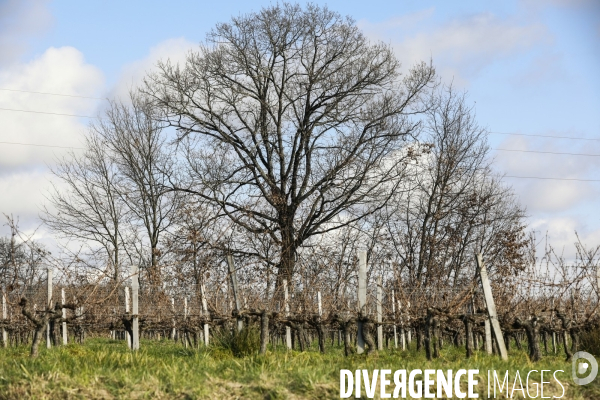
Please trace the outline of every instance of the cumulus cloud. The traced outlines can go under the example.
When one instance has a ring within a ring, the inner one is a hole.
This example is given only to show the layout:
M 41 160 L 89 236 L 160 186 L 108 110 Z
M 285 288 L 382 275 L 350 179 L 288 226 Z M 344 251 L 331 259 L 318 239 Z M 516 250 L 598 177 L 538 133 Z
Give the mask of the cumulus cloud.
M 31 93 L 36 92 L 67 94 L 77 96 L 98 96 L 104 85 L 103 74 L 99 69 L 85 62 L 83 54 L 75 48 L 69 47 L 47 49 L 41 56 L 25 63 L 15 63 L 0 70 L 0 88 L 12 90 L 0 90 L 0 117 L 2 121 L 2 130 L 1 141 L 5 142 L 72 147 L 80 147 L 89 119 L 6 110 L 7 109 L 94 116 L 100 100 Z M 21 227 L 29 232 L 39 225 L 38 213 L 45 200 L 44 194 L 49 186 L 51 175 L 47 167 L 57 159 L 66 155 L 68 149 L 52 147 L 15 145 L 0 142 L 0 187 L 5 195 L 0 196 L 0 213 L 11 214 L 19 218 Z M 1 230 L 7 232 L 5 225 Z
M 502 18 L 490 13 L 481 13 L 454 19 L 445 23 L 427 26 L 434 13 L 431 9 L 402 18 L 389 20 L 378 24 L 363 22 L 362 27 L 369 36 L 386 42 L 390 40 L 399 58 L 407 65 L 432 58 L 440 75 L 446 79 L 451 79 L 460 84 L 466 84 L 468 80 L 481 72 L 484 68 L 497 61 L 522 53 L 536 45 L 550 40 L 551 36 L 543 24 L 529 21 L 524 22 L 514 18 Z
M 40 94 L 27 92 L 36 92 L 66 94 L 77 96 L 97 96 L 104 83 L 103 74 L 99 69 L 85 62 L 83 54 L 73 47 L 48 48 L 40 57 L 27 63 L 19 64 L 0 70 L 0 88 L 7 88 L 12 90 L 0 90 L 0 113 L 3 123 L 2 141 L 11 142 L 71 147 L 81 147 L 81 136 L 89 120 L 59 115 L 51 115 L 10 110 L 19 110 L 94 116 L 98 105 L 102 100 Z M 67 149 L 1 144 L 0 149 L 0 171 L 15 168 L 20 169 L 51 162 L 55 157 L 65 153 Z
M 152 47 L 146 57 L 142 59 L 126 65 L 123 68 L 117 83 L 111 91 L 111 97 L 124 100 L 128 98 L 129 91 L 142 83 L 144 77 L 157 66 L 158 62 L 169 60 L 173 64 L 178 64 L 183 65 L 189 51 L 197 47 L 197 44 L 189 41 L 184 38 L 175 38 L 163 41 Z

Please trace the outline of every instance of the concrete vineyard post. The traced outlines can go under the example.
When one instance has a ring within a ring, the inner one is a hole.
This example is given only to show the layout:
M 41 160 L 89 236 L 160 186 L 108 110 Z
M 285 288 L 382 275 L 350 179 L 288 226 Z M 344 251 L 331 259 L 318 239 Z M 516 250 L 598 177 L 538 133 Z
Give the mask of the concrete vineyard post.
M 405 329 L 404 324 L 402 318 L 400 314 L 400 320 L 401 324 L 400 333 L 401 347 L 404 352 L 406 349 L 407 343 L 410 344 L 410 330 Z M 398 313 L 401 314 L 400 311 L 401 311 L 402 307 L 400 300 L 397 300 L 398 309 Z
M 124 289 L 125 295 L 125 313 L 128 317 L 130 310 L 130 294 L 129 287 L 126 286 Z M 130 335 L 128 331 L 125 331 L 125 336 L 128 348 L 131 349 L 131 344 L 132 346 Z
M 175 318 L 175 310 L 174 299 L 175 298 L 171 297 L 171 309 L 173 316 L 171 323 L 172 323 L 171 338 L 173 340 L 177 339 L 176 338 Z
M 203 314 L 207 318 L 209 314 L 208 311 L 207 302 L 204 285 L 202 283 L 200 287 L 202 300 Z M 205 346 L 209 347 L 209 327 L 208 323 L 204 323 L 204 338 Z
M 396 316 L 395 297 L 395 292 L 392 288 L 392 309 L 394 322 L 393 326 L 394 340 L 394 348 L 398 347 L 397 331 L 396 320 Z
M 322 317 L 322 306 L 321 297 L 321 293 L 319 290 L 317 293 L 318 311 L 319 317 Z
M 377 330 L 378 350 L 383 350 L 383 342 L 382 307 L 383 296 L 382 293 L 382 278 L 380 275 L 377 280 L 377 302 L 376 306 L 377 316 Z
M 576 296 L 576 292 L 574 288 L 571 288 L 570 292 L 571 300 L 571 319 L 574 319 L 576 316 L 576 302 L 575 298 Z
M 412 329 L 409 327 L 406 331 L 405 329 L 405 334 L 407 338 L 407 343 L 409 346 L 412 342 Z M 407 301 L 406 306 L 407 309 L 410 309 L 410 301 Z
M 492 354 L 492 338 L 491 331 L 490 322 L 488 318 L 487 317 L 484 321 L 485 337 L 485 347 L 487 354 Z
M 289 297 L 288 288 L 288 284 L 287 279 L 283 279 L 284 299 L 284 303 L 285 317 L 288 318 L 290 314 Z M 286 325 L 286 345 L 287 349 L 292 349 L 291 327 L 290 327 Z
M 366 275 L 367 251 L 358 251 L 358 259 L 359 263 L 358 268 L 358 299 L 359 313 L 362 317 L 366 312 L 366 292 L 367 288 L 366 283 Z M 357 333 L 357 353 L 360 354 L 364 353 L 365 347 L 365 343 L 362 331 L 363 325 L 363 321 L 358 321 L 357 326 L 358 326 Z
M 132 343 L 132 350 L 139 350 L 139 328 L 138 305 L 139 283 L 139 270 L 137 266 L 133 265 L 131 266 L 132 284 L 131 282 L 132 293 L 132 336 L 133 334 Z
M 62 320 L 63 318 L 62 327 L 62 341 L 63 345 L 67 345 L 67 325 L 66 321 L 64 321 L 66 318 L 66 308 L 62 307 Z M 61 305 L 65 305 L 66 301 L 65 296 L 65 290 L 63 287 L 61 290 Z
M 53 271 L 51 268 L 47 268 L 47 310 L 50 310 L 52 307 L 52 300 L 53 292 L 52 294 L 53 289 L 52 284 L 53 275 Z M 51 348 L 50 333 L 50 324 L 48 321 L 47 325 L 46 334 L 47 332 L 46 338 L 46 342 L 47 348 Z
M 188 306 L 187 297 L 184 297 L 184 315 L 183 313 L 184 324 L 186 323 L 188 311 Z M 190 340 L 188 334 L 187 330 L 184 330 L 184 338 L 185 346 L 187 349 L 188 345 L 188 341 Z
M 6 294 L 4 290 L 3 289 L 2 296 L 2 320 L 5 321 L 7 320 L 7 311 Z M 7 347 L 8 343 L 8 335 L 6 330 L 3 326 L 2 331 L 2 343 L 3 347 Z
M 600 266 L 598 266 L 597 269 L 597 294 L 600 300 Z
M 476 253 L 475 257 L 481 281 L 484 293 L 486 306 L 498 349 L 503 360 L 508 360 L 507 352 L 503 336 L 497 316 L 495 304 L 486 268 L 480 253 Z
M 236 310 L 238 313 L 241 311 L 239 295 L 238 289 L 238 285 L 235 267 L 233 257 L 232 255 L 228 255 L 227 260 L 231 282 L 234 298 Z M 240 332 L 243 327 L 243 319 L 238 316 L 237 319 L 237 331 Z

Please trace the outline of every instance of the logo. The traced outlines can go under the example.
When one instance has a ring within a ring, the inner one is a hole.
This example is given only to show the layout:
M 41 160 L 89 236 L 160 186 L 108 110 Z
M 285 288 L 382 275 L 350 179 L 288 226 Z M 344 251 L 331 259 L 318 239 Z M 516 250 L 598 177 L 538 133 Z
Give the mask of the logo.
M 596 378 L 598 371 L 598 364 L 596 360 L 592 355 L 588 353 L 583 351 L 579 351 L 574 354 L 572 360 L 572 375 L 574 383 L 578 385 L 585 385 L 591 382 Z M 585 375 L 588 370 L 592 369 L 591 370 L 588 376 L 583 378 L 579 378 L 578 375 Z

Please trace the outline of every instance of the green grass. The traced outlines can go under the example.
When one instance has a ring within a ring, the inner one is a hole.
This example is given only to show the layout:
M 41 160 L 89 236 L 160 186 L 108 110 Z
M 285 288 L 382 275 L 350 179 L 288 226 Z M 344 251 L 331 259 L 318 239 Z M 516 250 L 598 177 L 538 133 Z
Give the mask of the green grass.
M 0 349 L 0 399 L 34 398 L 41 399 L 79 398 L 84 399 L 141 399 L 248 398 L 252 399 L 323 398 L 339 398 L 339 385 L 340 369 L 452 369 L 468 368 L 480 370 L 480 398 L 486 398 L 486 370 L 510 371 L 511 380 L 517 369 L 523 377 L 532 369 L 565 370 L 564 374 L 559 375 L 567 391 L 563 399 L 600 399 L 600 385 L 597 378 L 592 384 L 582 387 L 571 384 L 571 364 L 564 361 L 564 357 L 548 356 L 538 363 L 530 363 L 524 352 L 513 351 L 508 362 L 478 352 L 468 362 L 464 357 L 464 351 L 450 347 L 443 348 L 440 359 L 428 362 L 423 354 L 413 351 L 386 351 L 368 356 L 356 355 L 345 358 L 340 348 L 328 349 L 328 354 L 321 355 L 313 349 L 304 353 L 279 350 L 263 356 L 249 356 L 237 358 L 223 348 L 192 350 L 183 348 L 181 344 L 168 341 L 142 341 L 140 352 L 133 353 L 128 350 L 124 342 L 98 338 L 89 340 L 83 345 L 73 344 L 48 350 L 43 348 L 38 359 L 29 359 L 27 347 Z M 549 394 L 560 395 L 560 387 L 553 385 Z

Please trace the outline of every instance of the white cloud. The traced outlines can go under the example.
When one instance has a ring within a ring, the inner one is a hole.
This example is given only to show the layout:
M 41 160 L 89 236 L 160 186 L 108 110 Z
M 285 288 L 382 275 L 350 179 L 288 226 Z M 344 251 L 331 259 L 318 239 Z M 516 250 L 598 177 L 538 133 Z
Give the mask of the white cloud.
M 591 157 L 568 155 L 498 151 L 496 155 L 496 167 L 505 174 L 511 176 L 567 178 L 565 179 L 594 179 L 593 173 L 600 167 L 600 157 Z M 600 193 L 597 183 L 590 182 L 558 180 L 513 179 L 507 178 L 507 182 L 512 184 L 522 203 L 533 213 L 566 211 L 591 200 L 597 197 Z M 523 137 L 511 137 L 501 143 L 497 148 L 530 151 L 538 151 L 554 153 L 600 154 L 600 149 L 594 150 L 595 145 L 566 146 L 560 141 L 529 140 Z M 565 133 L 559 134 L 553 133 L 557 136 L 569 136 Z
M 1 198 L 0 203 L 0 213 L 9 214 L 26 217 L 37 214 L 45 201 L 45 194 L 50 185 L 49 181 L 50 173 L 44 170 L 39 169 L 37 170 L 24 171 L 8 174 L 0 175 L 0 185 L 4 194 Z
M 96 96 L 103 87 L 103 75 L 96 67 L 85 63 L 82 53 L 73 47 L 48 48 L 40 57 L 28 63 L 14 65 L 0 71 L 0 88 L 7 88 L 17 90 L 64 94 L 80 96 Z M 3 128 L 2 141 L 48 145 L 80 147 L 82 142 L 81 137 L 89 120 L 61 115 L 49 115 L 16 111 L 0 110 Z M 0 91 L 0 108 L 8 109 L 94 116 L 98 105 L 103 100 L 98 100 L 58 96 L 12 91 Z M 65 154 L 67 150 L 54 148 L 0 144 L 0 170 L 8 168 L 20 168 L 52 162 L 55 157 Z
M 3 194 L 0 198 L 0 213 L 12 215 L 20 220 L 20 227 L 29 233 L 40 225 L 38 214 L 45 201 L 44 195 L 50 184 L 51 174 L 45 165 L 50 165 L 58 158 L 66 155 L 67 149 L 32 146 L 11 145 L 0 142 L 0 189 Z M 48 48 L 41 56 L 28 62 L 12 64 L 0 70 L 0 88 L 28 91 L 65 94 L 80 96 L 96 96 L 103 89 L 104 81 L 103 75 L 99 69 L 86 63 L 81 52 L 72 47 Z M 0 117 L 2 121 L 2 132 L 0 141 L 59 146 L 82 146 L 82 137 L 90 120 L 65 116 L 0 110 Z M 103 100 L 98 100 L 0 90 L 0 108 L 95 116 L 98 105 Z M 8 228 L 1 225 L 0 231 L 5 234 Z M 37 231 L 37 238 L 41 231 Z
M 452 79 L 459 84 L 466 84 L 468 80 L 478 74 L 486 67 L 499 60 L 519 54 L 551 38 L 545 26 L 539 23 L 529 21 L 523 22 L 514 18 L 500 18 L 490 13 L 482 13 L 455 19 L 442 24 L 429 24 L 428 20 L 434 15 L 430 9 L 399 19 L 393 19 L 379 23 L 361 23 L 368 36 L 391 43 L 399 59 L 408 67 L 418 61 L 432 59 L 439 74 L 448 81 Z
M 536 218 L 531 221 L 530 228 L 535 232 L 538 243 L 538 256 L 542 256 L 545 244 L 545 239 L 548 238 L 548 243 L 553 247 L 557 254 L 564 256 L 567 260 L 571 261 L 576 258 L 576 249 L 575 245 L 579 239 L 584 246 L 588 248 L 596 246 L 600 243 L 600 229 L 592 230 L 582 222 L 581 217 L 567 216 L 546 216 L 548 217 Z
M 111 92 L 111 97 L 123 100 L 127 99 L 131 89 L 140 85 L 146 74 L 154 69 L 160 60 L 164 61 L 169 60 L 174 64 L 183 64 L 189 51 L 197 47 L 197 44 L 191 42 L 183 38 L 175 38 L 162 41 L 150 49 L 149 53 L 145 58 L 126 65 L 123 68 L 119 80 Z

